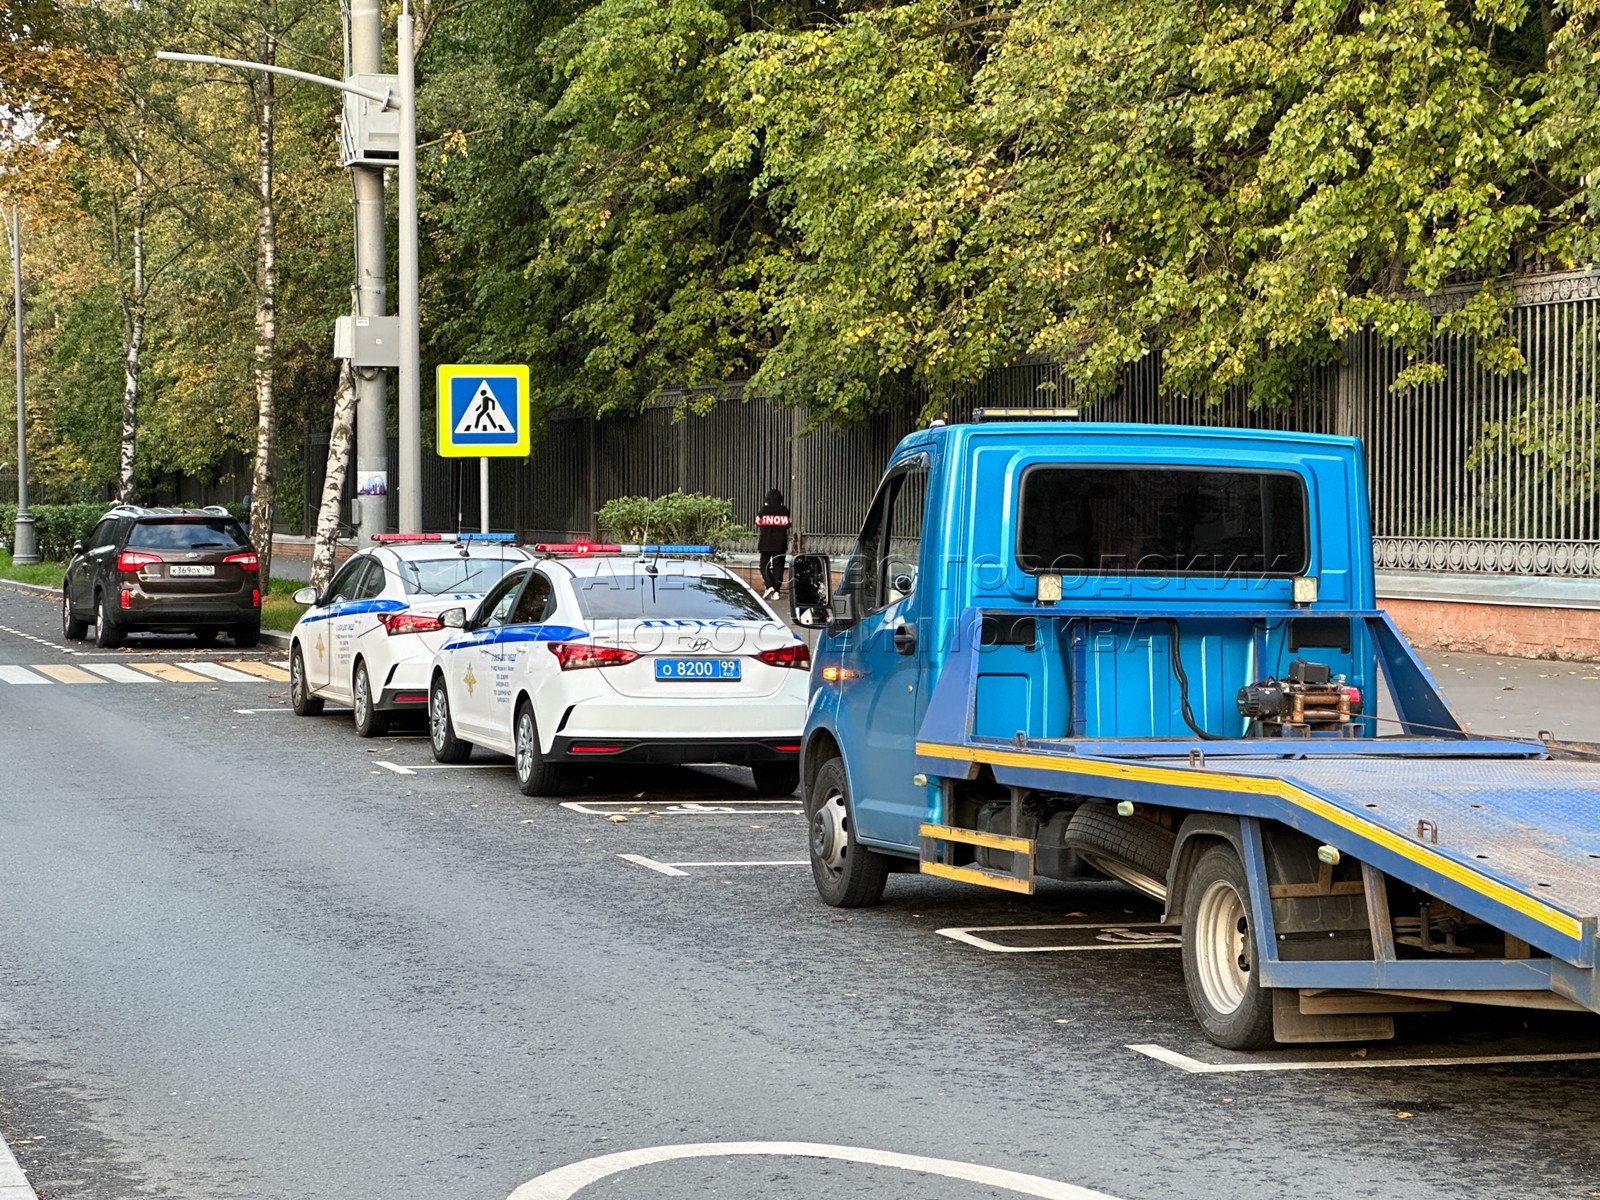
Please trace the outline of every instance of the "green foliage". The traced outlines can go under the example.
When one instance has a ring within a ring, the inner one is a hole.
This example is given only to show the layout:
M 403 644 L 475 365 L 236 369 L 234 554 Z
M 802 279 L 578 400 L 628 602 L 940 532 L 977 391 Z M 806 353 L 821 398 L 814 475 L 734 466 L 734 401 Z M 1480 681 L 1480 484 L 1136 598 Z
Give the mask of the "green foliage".
M 41 559 L 64 562 L 71 557 L 71 547 L 103 517 L 110 506 L 103 501 L 65 504 L 30 504 L 30 511 L 34 519 L 36 545 Z M 0 504 L 0 538 L 9 548 L 14 535 L 17 505 L 13 503 Z
M 0 549 L 0 578 L 53 587 L 61 586 L 64 575 L 64 566 L 58 562 L 43 561 L 34 565 L 18 566 L 13 563 L 11 555 L 8 550 Z
M 628 496 L 609 500 L 597 513 L 601 527 L 611 540 L 629 544 L 708 544 L 719 550 L 728 544 L 752 536 L 752 530 L 735 523 L 731 501 L 698 493 L 675 491 L 662 497 Z

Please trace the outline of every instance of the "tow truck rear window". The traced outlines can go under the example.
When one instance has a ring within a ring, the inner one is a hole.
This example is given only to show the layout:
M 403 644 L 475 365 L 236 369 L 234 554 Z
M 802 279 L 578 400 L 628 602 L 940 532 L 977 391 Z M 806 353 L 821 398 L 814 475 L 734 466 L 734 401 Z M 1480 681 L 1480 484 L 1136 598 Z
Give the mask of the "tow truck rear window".
M 1308 565 L 1307 498 L 1301 477 L 1289 472 L 1190 469 L 1158 466 L 1042 465 L 1027 469 L 1022 481 L 1016 556 L 1020 567 L 1031 573 L 1050 572 L 1071 575 L 1290 576 L 1302 573 Z
M 577 577 L 572 581 L 581 611 L 590 620 L 617 619 L 708 620 L 734 621 L 771 620 L 752 592 L 736 579 L 721 575 L 675 574 L 664 568 L 657 576 L 634 572 L 603 573 Z

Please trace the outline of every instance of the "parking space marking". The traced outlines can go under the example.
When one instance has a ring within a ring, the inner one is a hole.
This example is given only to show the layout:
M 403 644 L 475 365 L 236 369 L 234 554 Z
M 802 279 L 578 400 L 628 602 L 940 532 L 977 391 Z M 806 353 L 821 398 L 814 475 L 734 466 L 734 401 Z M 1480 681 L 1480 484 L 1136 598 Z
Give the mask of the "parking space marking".
M 1009 954 L 1095 951 L 1181 949 L 1181 932 L 1178 927 L 1157 922 L 1137 922 L 1101 924 L 1090 922 L 1077 923 L 944 928 L 934 931 L 940 935 L 988 952 Z M 1010 946 L 977 935 L 1010 931 L 1032 932 L 1071 930 L 1095 935 L 1087 940 L 1063 939 L 1061 944 L 1037 946 Z
M 241 672 L 217 662 L 207 661 L 187 661 L 177 664 L 182 668 L 195 672 L 220 682 L 233 683 L 248 683 L 257 681 L 252 675 Z
M 1207 1063 L 1159 1045 L 1151 1044 L 1130 1044 L 1126 1048 L 1192 1074 L 1254 1073 L 1267 1072 L 1463 1066 L 1478 1065 L 1558 1063 L 1600 1059 L 1600 1052 L 1575 1052 L 1563 1053 L 1396 1058 L 1348 1058 L 1324 1061 L 1256 1061 L 1240 1063 Z
M 105 682 L 105 680 L 78 667 L 70 664 L 37 664 L 34 669 L 61 683 L 72 684 L 96 684 Z
M 637 854 L 618 854 L 619 858 L 667 876 L 686 877 L 691 873 L 680 868 L 738 868 L 761 867 L 797 867 L 810 865 L 808 860 L 744 860 L 722 861 L 665 862 Z
M 1118 1200 L 1110 1194 L 1015 1171 L 959 1161 L 864 1148 L 828 1144 L 775 1142 L 715 1142 L 638 1148 L 580 1161 L 546 1172 L 516 1188 L 507 1200 L 567 1200 L 598 1181 L 644 1166 L 686 1159 L 756 1156 L 783 1156 L 817 1158 L 890 1168 L 960 1180 L 1048 1200 Z
M 638 800 L 616 801 L 563 801 L 561 807 L 584 815 L 607 816 L 619 813 L 626 815 L 646 811 L 659 815 L 803 815 L 800 807 L 766 808 L 752 806 L 770 805 L 773 801 L 755 800 L 730 800 L 709 804 L 688 801 L 669 804 L 642 803 Z
M 186 670 L 174 664 L 162 662 L 132 664 L 133 668 L 156 678 L 167 682 L 188 683 L 200 683 L 207 682 L 206 677 Z
M 39 676 L 21 666 L 7 665 L 0 665 L 0 682 L 16 685 L 25 685 L 32 684 L 47 685 L 50 681 Z
M 240 660 L 225 662 L 224 666 L 273 682 L 287 682 L 289 678 L 287 670 L 275 664 L 263 661 Z
M 505 770 L 514 766 L 509 760 L 499 763 L 478 763 L 452 764 L 434 763 L 403 765 L 384 760 L 374 760 L 374 765 L 400 775 L 415 775 L 418 771 L 431 770 L 459 770 L 492 769 Z

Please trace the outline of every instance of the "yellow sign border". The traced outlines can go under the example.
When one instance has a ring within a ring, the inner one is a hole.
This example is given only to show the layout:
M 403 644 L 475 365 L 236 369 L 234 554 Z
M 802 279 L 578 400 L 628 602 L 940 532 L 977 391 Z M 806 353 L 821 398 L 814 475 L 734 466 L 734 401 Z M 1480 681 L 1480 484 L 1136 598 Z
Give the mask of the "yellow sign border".
M 436 375 L 437 452 L 441 457 L 527 457 L 531 452 L 530 404 L 530 373 L 527 365 L 493 364 L 439 364 Z M 509 377 L 516 379 L 518 440 L 511 444 L 491 446 L 461 446 L 453 443 L 454 431 L 450 416 L 449 392 L 451 380 L 466 377 Z

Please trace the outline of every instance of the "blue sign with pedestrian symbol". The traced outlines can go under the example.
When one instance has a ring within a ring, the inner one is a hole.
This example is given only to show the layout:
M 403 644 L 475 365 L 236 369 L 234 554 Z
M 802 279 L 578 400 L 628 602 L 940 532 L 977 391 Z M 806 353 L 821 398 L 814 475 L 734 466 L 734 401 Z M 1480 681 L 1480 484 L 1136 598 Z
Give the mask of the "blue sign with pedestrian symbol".
M 453 364 L 438 367 L 438 452 L 443 456 L 464 457 L 527 456 L 530 450 L 529 409 L 529 369 L 520 365 Z

